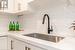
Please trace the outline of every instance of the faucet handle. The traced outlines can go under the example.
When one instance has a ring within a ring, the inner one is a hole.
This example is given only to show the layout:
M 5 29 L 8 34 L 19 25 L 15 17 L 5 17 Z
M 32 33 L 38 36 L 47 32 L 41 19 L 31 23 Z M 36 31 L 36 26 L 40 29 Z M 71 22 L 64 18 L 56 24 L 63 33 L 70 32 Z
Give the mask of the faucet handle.
M 52 32 L 53 31 L 53 27 L 52 25 L 50 31 Z
M 51 30 L 49 27 L 48 29 L 48 33 L 49 35 L 52 31 L 53 33 L 53 27 L 51 25 Z

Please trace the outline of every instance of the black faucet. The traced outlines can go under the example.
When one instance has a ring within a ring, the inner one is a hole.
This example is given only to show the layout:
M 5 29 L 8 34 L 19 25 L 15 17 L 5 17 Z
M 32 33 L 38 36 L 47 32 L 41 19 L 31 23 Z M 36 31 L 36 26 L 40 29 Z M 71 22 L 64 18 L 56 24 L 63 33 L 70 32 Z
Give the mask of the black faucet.
M 52 32 L 53 30 L 52 25 L 50 30 L 50 19 L 48 14 L 45 14 L 43 18 L 43 20 L 42 24 L 44 24 L 46 16 L 48 19 L 48 33 L 49 35 L 51 31 Z

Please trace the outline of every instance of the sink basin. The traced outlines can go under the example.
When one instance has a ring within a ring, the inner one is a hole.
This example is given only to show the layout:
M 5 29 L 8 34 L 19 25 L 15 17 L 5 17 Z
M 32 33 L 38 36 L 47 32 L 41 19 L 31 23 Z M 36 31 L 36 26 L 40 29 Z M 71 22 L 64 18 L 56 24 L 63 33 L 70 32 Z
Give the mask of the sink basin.
M 23 36 L 26 36 L 31 37 L 44 40 L 49 41 L 56 43 L 65 38 L 63 37 L 50 35 L 41 34 L 37 33 L 33 33 L 31 34 L 27 34 Z

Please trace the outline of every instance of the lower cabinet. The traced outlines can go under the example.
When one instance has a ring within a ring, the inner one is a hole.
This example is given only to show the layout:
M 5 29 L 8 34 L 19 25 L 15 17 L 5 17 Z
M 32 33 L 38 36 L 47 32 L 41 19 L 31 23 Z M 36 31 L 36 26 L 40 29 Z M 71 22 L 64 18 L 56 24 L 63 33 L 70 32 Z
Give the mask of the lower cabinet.
M 8 38 L 8 50 L 24 50 L 25 46 L 23 42 L 17 40 L 12 38 Z
M 32 44 L 18 40 L 14 38 L 8 38 L 8 50 L 60 50 L 52 47 L 48 48 L 45 49 L 38 46 L 36 46 L 33 44 Z
M 7 37 L 0 37 L 0 50 L 7 50 Z
M 46 50 L 46 49 L 39 47 L 32 45 L 28 44 L 27 48 L 26 46 L 27 49 L 25 50 Z
M 45 49 L 40 48 L 36 46 L 34 46 L 30 44 L 17 40 L 12 38 L 8 38 L 9 43 L 8 41 L 9 46 L 8 44 L 9 48 L 8 46 L 9 49 L 7 50 L 45 50 Z

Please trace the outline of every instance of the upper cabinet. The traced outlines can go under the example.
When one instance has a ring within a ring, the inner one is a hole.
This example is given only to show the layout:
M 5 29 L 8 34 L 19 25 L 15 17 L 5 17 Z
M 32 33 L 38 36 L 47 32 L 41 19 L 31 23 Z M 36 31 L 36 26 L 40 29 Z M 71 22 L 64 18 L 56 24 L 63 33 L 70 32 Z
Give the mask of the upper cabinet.
M 14 12 L 14 2 L 15 2 L 15 0 L 5 0 L 6 2 L 3 1 L 3 0 L 0 1 L 0 5 L 2 6 L 0 7 L 0 12 L 7 12 L 7 13 L 13 13 Z M 5 6 L 8 6 L 5 8 Z M 1 1 L 2 1 L 2 2 Z
M 15 12 L 27 11 L 28 10 L 27 7 L 28 4 L 24 1 L 26 0 L 15 0 L 15 6 L 14 4 L 15 8 Z
M 24 12 L 27 11 L 25 12 L 30 11 L 28 3 L 29 3 L 34 0 L 2 0 L 3 2 L 0 1 L 0 6 L 1 4 L 0 8 L 0 12 L 12 13 L 16 13 L 15 14 L 20 12 Z
M 0 0 L 0 9 L 4 9 L 8 8 L 8 0 Z

